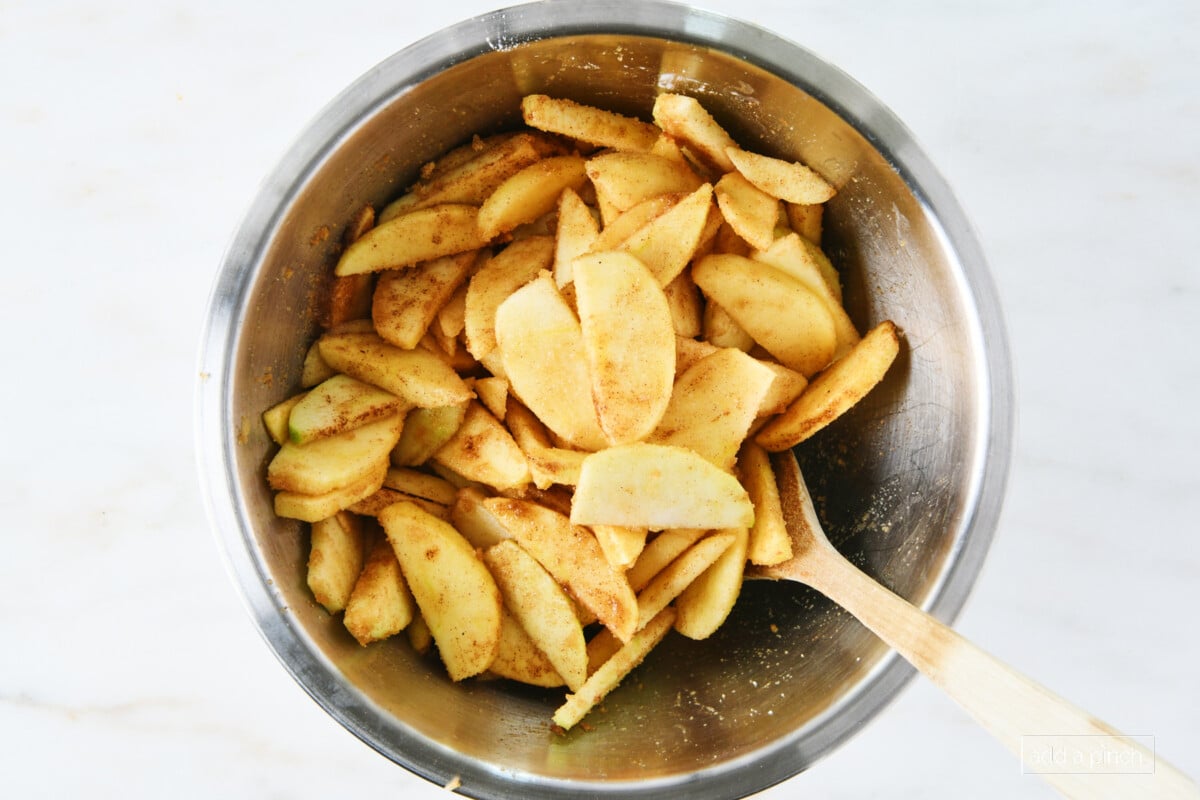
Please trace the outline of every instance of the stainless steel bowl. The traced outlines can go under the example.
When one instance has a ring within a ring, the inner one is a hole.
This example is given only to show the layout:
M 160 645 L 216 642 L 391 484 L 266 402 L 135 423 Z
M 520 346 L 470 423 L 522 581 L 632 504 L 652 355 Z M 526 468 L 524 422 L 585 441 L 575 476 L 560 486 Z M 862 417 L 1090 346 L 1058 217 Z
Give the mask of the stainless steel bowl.
M 266 181 L 233 240 L 216 281 L 202 346 L 197 421 L 200 467 L 212 520 L 232 573 L 268 643 L 294 678 L 336 719 L 380 753 L 437 784 L 459 779 L 462 793 L 480 798 L 659 797 L 676 790 L 695 800 L 745 796 L 804 770 L 866 723 L 896 694 L 912 672 L 850 617 L 804 587 L 754 583 L 721 633 L 704 643 L 672 637 L 592 716 L 593 730 L 555 737 L 547 720 L 562 694 L 527 690 L 495 681 L 453 685 L 437 665 L 412 653 L 402 638 L 362 649 L 311 598 L 303 580 L 308 540 L 303 526 L 274 518 L 263 469 L 273 449 L 258 419 L 261 411 L 296 390 L 304 346 L 316 335 L 315 297 L 333 261 L 344 224 L 363 203 L 380 205 L 403 190 L 423 163 L 479 131 L 499 130 L 518 123 L 518 99 L 530 91 L 565 96 L 645 117 L 658 91 L 694 93 L 745 146 L 814 165 L 840 188 L 827 213 L 826 247 L 843 274 L 848 308 L 861 329 L 890 317 L 904 330 L 904 351 L 885 382 L 852 414 L 798 449 L 834 543 L 871 574 L 944 620 L 955 616 L 977 574 L 997 521 L 1010 454 L 1012 398 L 1008 352 L 997 301 L 979 247 L 954 196 L 899 120 L 853 80 L 809 52 L 760 28 L 683 6 L 654 2 L 548 0 L 467 20 L 402 50 L 358 80 L 321 112 Z

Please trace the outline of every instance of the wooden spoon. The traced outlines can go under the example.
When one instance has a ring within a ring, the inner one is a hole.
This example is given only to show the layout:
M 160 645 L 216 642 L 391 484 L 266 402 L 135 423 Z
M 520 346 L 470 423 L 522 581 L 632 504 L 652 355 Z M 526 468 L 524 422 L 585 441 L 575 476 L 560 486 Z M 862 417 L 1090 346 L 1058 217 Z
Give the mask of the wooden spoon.
M 1130 798 L 1200 798 L 1198 784 L 1148 749 L 999 661 L 942 623 L 873 580 L 833 548 L 820 525 L 797 462 L 790 451 L 772 456 L 794 555 L 789 561 L 770 567 L 751 567 L 747 576 L 798 581 L 812 587 L 843 607 L 955 700 L 983 726 L 1066 797 L 1123 800 Z M 1036 762 L 1032 759 L 1060 758 L 1064 762 Z M 1118 771 L 1140 774 L 1112 774 Z

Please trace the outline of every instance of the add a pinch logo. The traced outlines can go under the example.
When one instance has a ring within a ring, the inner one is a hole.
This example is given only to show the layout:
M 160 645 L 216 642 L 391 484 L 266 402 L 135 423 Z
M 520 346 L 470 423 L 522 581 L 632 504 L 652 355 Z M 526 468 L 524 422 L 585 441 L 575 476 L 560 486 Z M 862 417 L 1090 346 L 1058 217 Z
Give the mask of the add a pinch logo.
M 1154 774 L 1154 738 L 1150 736 L 1131 736 L 1126 740 L 1116 736 L 1098 735 L 1027 735 L 1022 738 L 1021 758 L 1022 772 L 1028 774 Z

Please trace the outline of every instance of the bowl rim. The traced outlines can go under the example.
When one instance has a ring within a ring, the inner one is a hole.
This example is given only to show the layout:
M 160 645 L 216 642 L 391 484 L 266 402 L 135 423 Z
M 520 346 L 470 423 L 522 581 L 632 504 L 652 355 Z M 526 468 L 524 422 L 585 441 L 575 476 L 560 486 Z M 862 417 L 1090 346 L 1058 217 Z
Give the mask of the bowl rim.
M 254 532 L 236 476 L 237 426 L 233 418 L 232 374 L 241 325 L 246 315 L 252 282 L 287 207 L 319 167 L 372 111 L 422 81 L 472 57 L 537 41 L 575 35 L 622 34 L 651 37 L 718 50 L 771 73 L 804 90 L 852 125 L 903 179 L 958 262 L 959 291 L 971 300 L 973 350 L 982 355 L 979 371 L 979 441 L 973 449 L 971 505 L 967 507 L 962 530 L 944 560 L 944 568 L 927 593 L 922 608 L 944 622 L 952 622 L 963 607 L 979 573 L 997 527 L 1010 468 L 1015 419 L 1011 357 L 997 292 L 973 228 L 950 188 L 897 116 L 857 81 L 805 47 L 751 23 L 665 0 L 543 0 L 490 11 L 454 24 L 406 46 L 367 71 L 328 103 L 298 136 L 260 186 L 227 247 L 213 284 L 199 347 L 194 426 L 196 459 L 204 504 L 227 569 L 262 637 L 297 683 L 335 720 L 381 754 L 436 785 L 461 780 L 460 793 L 478 797 L 545 798 L 582 794 L 643 799 L 681 790 L 697 800 L 746 796 L 794 776 L 843 743 L 892 702 L 916 671 L 890 650 L 852 690 L 794 734 L 752 753 L 691 774 L 639 781 L 577 781 L 514 772 L 477 762 L 424 738 L 398 720 L 383 718 L 372 700 L 340 679 L 340 673 L 286 611 L 286 602 L 255 554 Z M 400 739 L 404 751 L 386 746 Z

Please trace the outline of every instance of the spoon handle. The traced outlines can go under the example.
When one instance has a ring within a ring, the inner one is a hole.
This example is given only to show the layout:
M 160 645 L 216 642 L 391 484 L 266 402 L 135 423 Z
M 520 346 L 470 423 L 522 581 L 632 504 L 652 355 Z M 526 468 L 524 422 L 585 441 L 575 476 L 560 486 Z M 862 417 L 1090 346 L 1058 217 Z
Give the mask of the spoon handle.
M 985 728 L 1023 760 L 1023 766 L 1037 772 L 1067 798 L 1200 798 L 1198 784 L 1141 744 L 1129 738 L 988 654 L 936 619 L 902 599 L 858 569 L 824 541 L 807 553 L 804 580 L 857 618 L 969 712 Z

